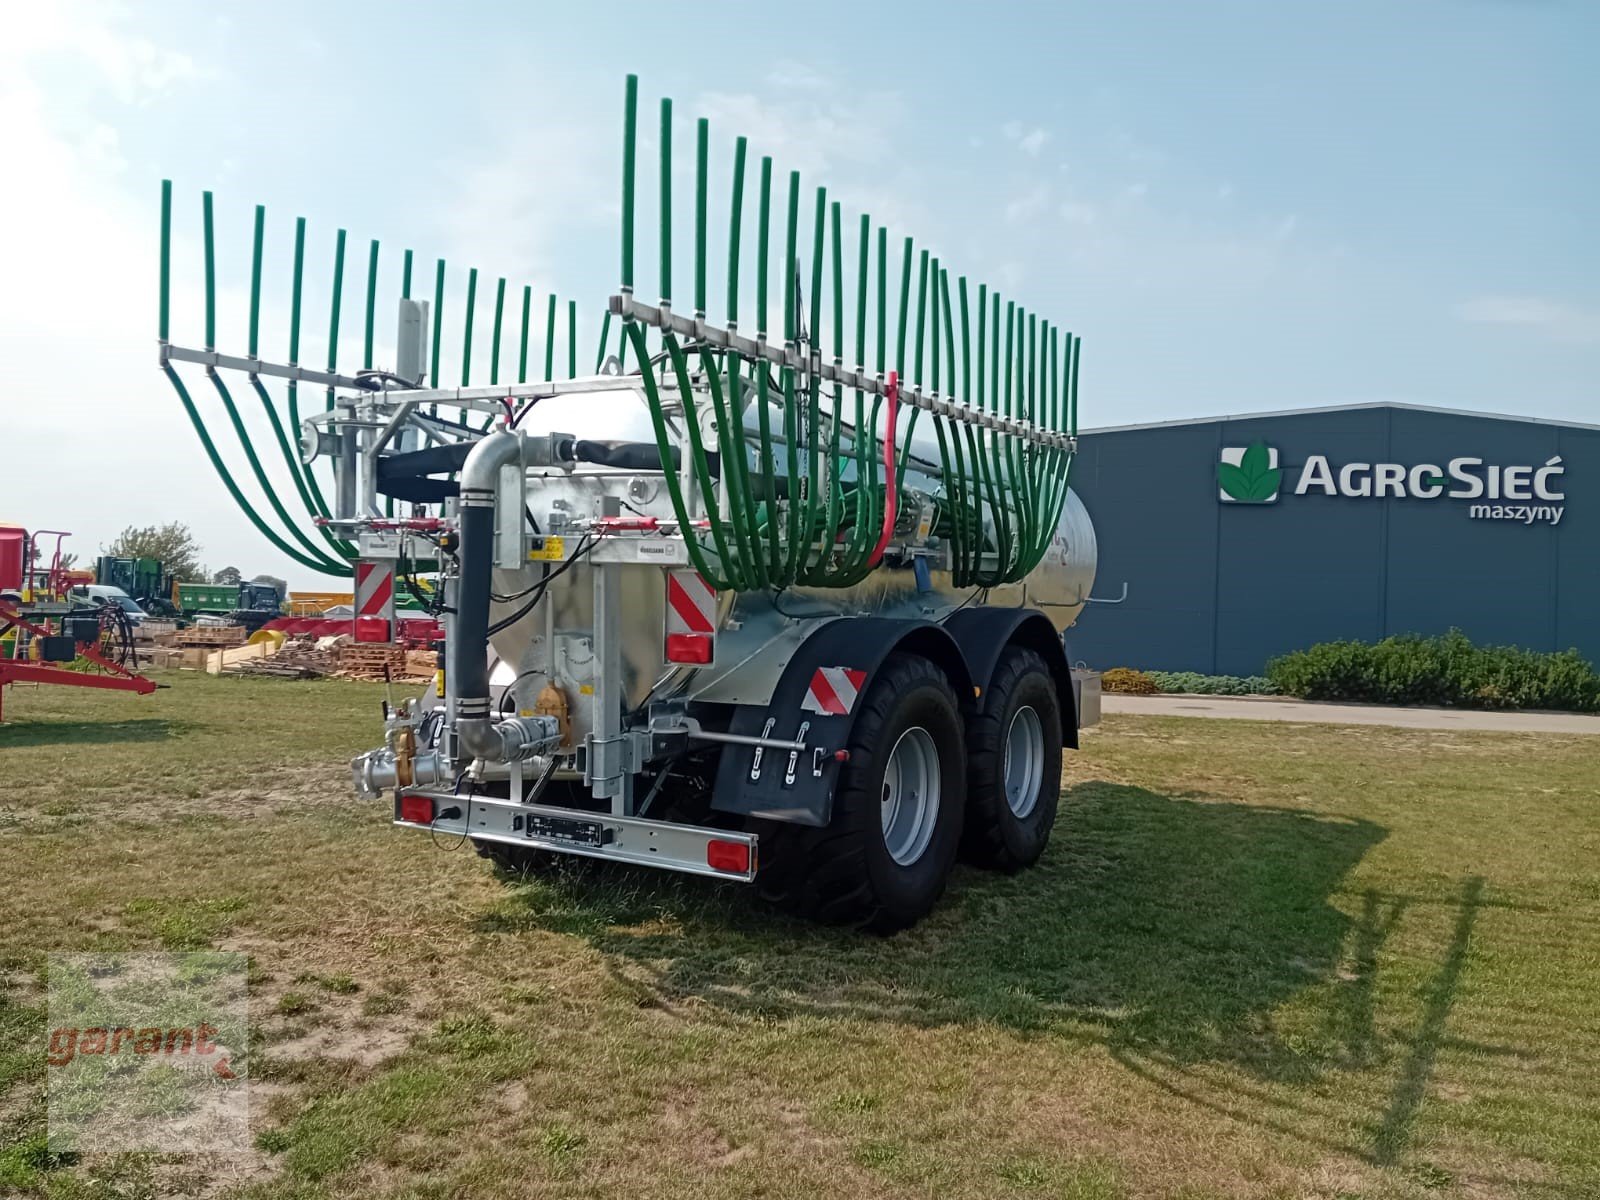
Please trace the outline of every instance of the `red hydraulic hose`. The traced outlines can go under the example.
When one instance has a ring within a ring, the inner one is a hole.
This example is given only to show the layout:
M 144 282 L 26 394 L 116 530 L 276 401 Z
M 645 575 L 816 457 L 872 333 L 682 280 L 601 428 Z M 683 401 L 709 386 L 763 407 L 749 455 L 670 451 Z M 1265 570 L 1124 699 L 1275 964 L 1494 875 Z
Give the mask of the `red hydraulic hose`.
M 897 513 L 896 464 L 896 435 L 898 400 L 898 373 L 891 370 L 888 374 L 884 393 L 887 406 L 887 415 L 884 448 L 884 461 L 887 487 L 882 528 L 877 542 L 868 562 L 868 567 L 877 567 L 895 526 Z

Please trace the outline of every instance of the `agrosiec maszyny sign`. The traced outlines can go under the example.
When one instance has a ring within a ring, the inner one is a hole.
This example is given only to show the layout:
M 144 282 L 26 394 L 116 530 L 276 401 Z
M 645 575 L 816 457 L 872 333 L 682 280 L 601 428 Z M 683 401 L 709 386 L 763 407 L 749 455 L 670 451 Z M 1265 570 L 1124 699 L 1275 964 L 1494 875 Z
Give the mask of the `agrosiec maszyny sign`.
M 1470 518 L 1559 525 L 1565 512 L 1562 457 L 1554 456 L 1541 465 L 1497 465 L 1478 457 L 1460 456 L 1443 462 L 1414 464 L 1353 462 L 1336 464 L 1323 454 L 1308 455 L 1290 491 L 1294 496 L 1321 495 L 1354 499 L 1410 499 L 1426 501 L 1445 499 L 1468 501 L 1467 514 Z M 1221 503 L 1276 504 L 1285 489 L 1285 469 L 1280 466 L 1278 450 L 1261 441 L 1247 446 L 1222 447 L 1216 473 Z

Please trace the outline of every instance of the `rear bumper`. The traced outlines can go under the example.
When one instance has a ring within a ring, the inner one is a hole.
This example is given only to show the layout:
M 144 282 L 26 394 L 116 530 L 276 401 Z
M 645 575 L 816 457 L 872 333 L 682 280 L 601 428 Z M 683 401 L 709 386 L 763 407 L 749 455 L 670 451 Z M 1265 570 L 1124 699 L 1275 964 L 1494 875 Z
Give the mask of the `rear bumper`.
M 409 788 L 403 795 L 431 799 L 436 816 L 431 824 L 401 819 L 399 797 L 395 802 L 395 826 L 441 835 L 454 835 L 555 853 L 594 858 L 743 882 L 754 880 L 757 869 L 757 838 L 755 834 L 549 806 L 520 804 L 499 798 L 460 795 L 444 790 Z

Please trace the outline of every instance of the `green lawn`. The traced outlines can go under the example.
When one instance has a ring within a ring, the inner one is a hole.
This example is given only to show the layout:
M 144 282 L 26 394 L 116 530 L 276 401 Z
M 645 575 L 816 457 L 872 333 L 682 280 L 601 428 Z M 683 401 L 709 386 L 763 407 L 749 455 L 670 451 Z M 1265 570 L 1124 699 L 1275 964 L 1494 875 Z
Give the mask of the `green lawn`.
M 13 688 L 0 731 L 0 869 L 7 915 L 0 938 L 0 1195 L 133 1196 L 238 1190 L 250 1196 L 798 1196 L 1403 1198 L 1600 1196 L 1600 740 L 1113 717 L 1067 763 L 1068 794 L 1052 848 L 1038 868 L 1011 878 L 962 869 L 933 919 L 891 940 L 810 927 L 778 917 L 740 887 L 640 873 L 512 885 L 466 848 L 388 828 L 384 807 L 352 798 L 344 761 L 379 738 L 380 686 L 212 679 L 182 673 L 153 698 Z M 252 955 L 254 1157 L 222 1163 L 140 1156 L 64 1162 L 44 1153 L 42 973 L 50 950 L 237 949 Z

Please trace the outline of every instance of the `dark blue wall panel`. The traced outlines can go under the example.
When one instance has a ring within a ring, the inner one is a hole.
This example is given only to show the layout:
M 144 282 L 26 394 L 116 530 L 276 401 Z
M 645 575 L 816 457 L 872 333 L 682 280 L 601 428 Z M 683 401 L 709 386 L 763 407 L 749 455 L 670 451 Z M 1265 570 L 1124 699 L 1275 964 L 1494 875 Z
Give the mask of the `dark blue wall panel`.
M 1600 662 L 1600 430 L 1395 407 L 1368 407 L 1084 434 L 1073 481 L 1096 524 L 1101 554 L 1096 595 L 1115 596 L 1125 580 L 1130 594 L 1122 606 L 1091 606 L 1069 637 L 1072 654 L 1093 664 L 1240 674 L 1258 673 L 1272 656 L 1320 641 L 1461 628 L 1476 640 L 1547 650 L 1572 646 Z M 1538 466 L 1559 454 L 1565 467 L 1560 525 L 1473 518 L 1467 499 L 1371 498 L 1290 494 L 1307 458 L 1325 454 L 1336 467 L 1347 462 L 1423 464 L 1472 455 L 1493 464 Z M 1284 491 L 1276 505 L 1220 504 L 1215 474 L 1220 450 L 1263 440 L 1279 451 Z

